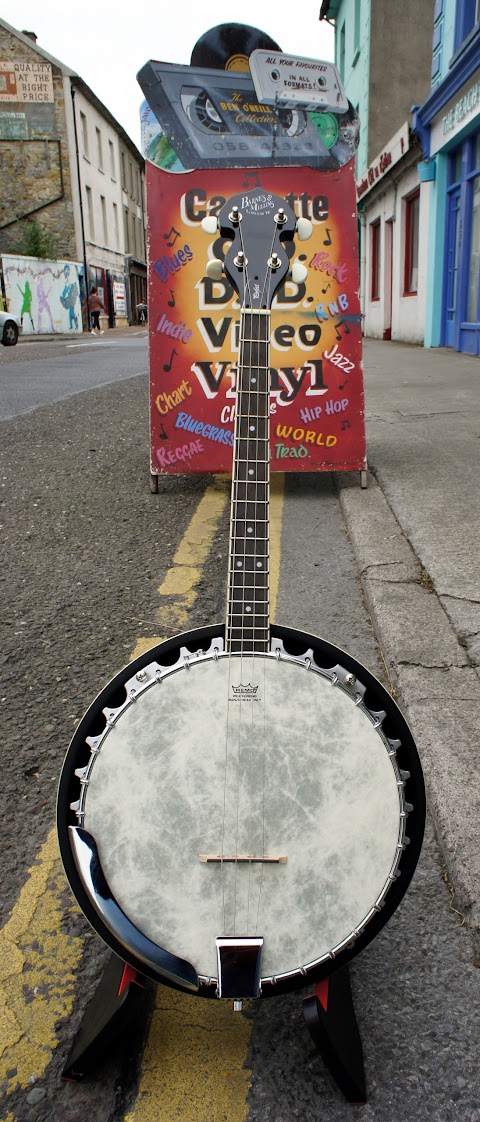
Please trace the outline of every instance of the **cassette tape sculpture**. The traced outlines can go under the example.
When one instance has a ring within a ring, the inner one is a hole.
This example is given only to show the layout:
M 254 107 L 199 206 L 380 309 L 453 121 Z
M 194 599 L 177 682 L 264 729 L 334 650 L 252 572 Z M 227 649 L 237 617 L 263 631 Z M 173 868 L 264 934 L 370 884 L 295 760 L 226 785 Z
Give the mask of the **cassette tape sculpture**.
M 147 100 L 142 113 L 143 152 L 146 157 L 149 263 L 151 478 L 163 473 L 227 472 L 231 470 L 240 318 L 238 296 L 224 275 L 218 275 L 225 252 L 225 240 L 217 231 L 207 243 L 201 220 L 215 219 L 226 200 L 240 192 L 274 193 L 285 198 L 297 217 L 313 224 L 310 240 L 296 246 L 293 274 L 278 288 L 271 309 L 270 357 L 271 471 L 360 470 L 363 481 L 366 466 L 359 296 L 356 201 L 353 162 L 358 139 L 358 117 L 345 96 L 333 64 L 285 55 L 261 32 L 235 25 L 223 25 L 206 34 L 193 51 L 191 67 L 150 61 L 137 77 Z
M 64 1073 L 77 1078 L 115 1031 L 146 977 L 213 1000 L 276 996 L 311 985 L 315 990 L 303 1003 L 308 1030 L 347 1098 L 365 1099 L 362 1052 L 349 985 L 348 963 L 379 931 L 404 897 L 422 844 L 425 805 L 421 767 L 410 732 L 394 701 L 365 668 L 327 641 L 269 623 L 268 470 L 365 469 L 365 453 L 353 158 L 358 124 L 332 65 L 285 55 L 255 29 L 241 28 L 240 44 L 257 47 L 242 56 L 235 24 L 212 32 L 214 47 L 223 37 L 239 71 L 198 65 L 217 58 L 208 33 L 189 68 L 150 61 L 138 76 L 149 103 L 143 115 L 147 168 L 150 271 L 149 303 L 152 473 L 232 471 L 232 502 L 226 622 L 166 640 L 139 657 L 102 690 L 74 734 L 61 775 L 58 805 L 59 840 L 67 875 L 82 909 L 114 954 L 72 1050 Z

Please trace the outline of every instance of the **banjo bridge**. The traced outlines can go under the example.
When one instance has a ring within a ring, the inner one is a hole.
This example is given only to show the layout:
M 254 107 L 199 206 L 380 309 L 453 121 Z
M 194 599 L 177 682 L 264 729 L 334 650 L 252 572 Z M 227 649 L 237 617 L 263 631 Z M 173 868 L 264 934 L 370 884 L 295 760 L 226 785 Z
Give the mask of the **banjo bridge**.
M 229 856 L 231 855 L 199 854 L 199 861 L 203 863 L 270 863 L 287 864 L 287 855 L 275 856 L 265 855 L 259 856 L 244 854 Z

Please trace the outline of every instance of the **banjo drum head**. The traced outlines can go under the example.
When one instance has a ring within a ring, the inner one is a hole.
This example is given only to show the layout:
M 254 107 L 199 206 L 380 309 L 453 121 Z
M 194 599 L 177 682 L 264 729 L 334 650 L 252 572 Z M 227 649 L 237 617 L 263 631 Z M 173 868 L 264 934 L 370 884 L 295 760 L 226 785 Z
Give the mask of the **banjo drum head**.
M 149 943 L 192 965 L 200 981 L 199 993 L 211 994 L 216 985 L 216 937 L 263 937 L 261 972 L 262 993 L 288 991 L 329 972 L 366 945 L 399 903 L 414 869 L 423 834 L 424 796 L 418 757 L 407 727 L 394 702 L 379 683 L 344 652 L 306 636 L 279 629 L 267 655 L 227 655 L 219 631 L 194 651 L 191 637 L 155 648 L 111 683 L 85 717 L 69 749 L 59 794 L 59 827 L 62 852 L 74 893 L 101 936 L 119 953 L 119 933 L 104 914 L 98 893 L 92 892 L 82 872 L 74 830 L 94 840 L 102 874 L 121 912 Z M 137 965 L 136 944 L 121 937 L 121 955 Z

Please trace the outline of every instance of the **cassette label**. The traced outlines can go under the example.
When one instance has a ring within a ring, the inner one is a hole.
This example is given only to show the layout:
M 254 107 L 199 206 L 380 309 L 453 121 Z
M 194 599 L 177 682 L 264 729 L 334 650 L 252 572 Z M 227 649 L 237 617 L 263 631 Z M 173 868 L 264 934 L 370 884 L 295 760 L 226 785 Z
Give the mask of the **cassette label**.
M 348 103 L 337 68 L 332 63 L 258 49 L 252 52 L 249 63 L 257 98 L 265 103 L 293 107 L 301 104 L 304 109 L 323 109 L 344 114 L 348 109 Z

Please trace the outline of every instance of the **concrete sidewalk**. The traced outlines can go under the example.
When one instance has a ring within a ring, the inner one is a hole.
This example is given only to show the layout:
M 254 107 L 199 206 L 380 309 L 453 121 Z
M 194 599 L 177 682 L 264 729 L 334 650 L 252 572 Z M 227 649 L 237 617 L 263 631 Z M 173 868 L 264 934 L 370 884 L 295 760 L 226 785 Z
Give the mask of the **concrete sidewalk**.
M 423 762 L 429 806 L 445 861 L 453 906 L 470 926 L 477 956 L 480 952 L 480 565 L 480 359 L 441 349 L 427 350 L 420 347 L 373 340 L 364 340 L 364 364 L 369 478 L 367 491 L 361 491 L 356 477 L 336 475 L 344 516 L 361 573 L 364 590 L 386 664 L 395 677 L 392 684 L 409 721 Z
M 48 342 L 71 342 L 73 339 L 79 342 L 87 342 L 91 337 L 91 331 L 85 331 L 81 333 L 74 332 L 66 333 L 30 334 L 25 335 L 20 334 L 17 345 L 24 344 Z M 148 329 L 147 325 L 140 324 L 136 324 L 125 327 L 105 328 L 103 335 L 97 337 L 107 340 L 110 338 L 128 337 L 129 335 L 143 333 L 147 334 Z

